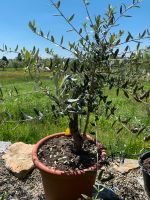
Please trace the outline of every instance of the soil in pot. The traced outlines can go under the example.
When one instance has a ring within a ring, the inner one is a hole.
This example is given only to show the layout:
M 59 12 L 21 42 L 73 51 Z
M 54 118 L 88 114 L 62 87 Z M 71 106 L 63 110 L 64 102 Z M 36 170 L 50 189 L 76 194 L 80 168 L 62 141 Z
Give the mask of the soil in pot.
M 86 139 L 84 141 L 82 150 L 78 153 L 77 154 L 74 148 L 73 138 L 71 136 L 67 136 L 63 135 L 64 136 L 53 138 L 54 139 L 49 139 L 39 148 L 38 153 L 38 157 L 41 162 L 47 166 L 47 167 L 64 171 L 75 170 L 82 170 L 87 168 L 97 163 L 97 160 L 100 160 L 101 157 L 101 153 L 100 149 L 97 153 L 97 147 L 95 141 Z

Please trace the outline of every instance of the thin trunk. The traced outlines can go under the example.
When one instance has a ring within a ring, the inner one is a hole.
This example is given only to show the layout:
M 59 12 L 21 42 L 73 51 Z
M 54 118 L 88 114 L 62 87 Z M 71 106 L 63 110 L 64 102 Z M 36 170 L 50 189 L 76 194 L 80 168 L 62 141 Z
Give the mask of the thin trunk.
M 83 140 L 79 132 L 78 125 L 78 114 L 74 113 L 70 118 L 70 120 L 69 124 L 70 130 L 74 140 L 74 144 L 75 150 L 77 153 L 81 152 L 82 147 L 83 143 Z
M 88 111 L 87 115 L 84 129 L 83 134 L 83 138 L 85 138 L 87 129 L 88 127 L 90 116 L 90 112 Z

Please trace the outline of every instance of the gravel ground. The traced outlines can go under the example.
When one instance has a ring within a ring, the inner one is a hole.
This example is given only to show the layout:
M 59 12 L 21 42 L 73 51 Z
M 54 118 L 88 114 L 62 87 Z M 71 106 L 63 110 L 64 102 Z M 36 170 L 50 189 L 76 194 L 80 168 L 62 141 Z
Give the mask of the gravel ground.
M 6 169 L 4 165 L 3 159 L 1 158 L 2 154 L 0 156 L 0 196 L 6 192 L 6 196 L 5 199 L 10 200 L 44 200 L 44 194 L 42 186 L 41 179 L 39 172 L 37 169 L 34 169 L 25 179 L 21 180 L 20 180 L 14 176 L 13 175 L 13 174 Z
M 6 192 L 5 200 L 44 200 L 44 192 L 42 187 L 41 178 L 38 170 L 34 169 L 28 176 L 28 177 L 22 180 L 17 179 L 17 178 L 5 168 L 4 163 L 2 159 L 0 153 L 0 197 Z M 114 178 L 113 179 L 106 182 L 105 181 L 105 185 L 112 189 L 118 194 L 121 199 L 126 200 L 147 200 L 146 196 L 145 195 L 143 187 L 138 183 L 137 178 L 141 177 L 141 174 L 139 169 L 133 171 L 125 175 L 120 175 L 122 174 L 114 172 L 110 167 L 106 170 L 110 171 L 114 174 Z
M 111 168 L 109 166 L 107 170 L 113 174 L 114 176 L 114 178 L 109 181 L 104 183 L 105 186 L 112 189 L 121 199 L 126 200 L 148 200 L 147 196 L 146 195 L 144 190 L 142 174 L 140 170 L 141 169 L 135 169 L 129 172 L 130 173 L 122 174 L 120 173 L 115 171 Z

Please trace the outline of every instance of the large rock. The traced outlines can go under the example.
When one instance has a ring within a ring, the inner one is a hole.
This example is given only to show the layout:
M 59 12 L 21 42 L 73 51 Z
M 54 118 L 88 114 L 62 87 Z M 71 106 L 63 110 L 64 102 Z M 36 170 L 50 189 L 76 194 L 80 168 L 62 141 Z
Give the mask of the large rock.
M 17 142 L 19 143 L 15 143 L 9 147 L 5 154 L 1 157 L 5 160 L 5 164 L 6 168 L 13 172 L 16 177 L 20 178 L 20 179 L 25 177 L 34 167 L 34 165 L 32 161 L 32 150 L 34 145 L 28 144 L 26 144 L 22 142 Z
M 125 159 L 123 165 L 122 163 L 118 164 L 113 164 L 113 168 L 117 171 L 121 173 L 127 173 L 132 170 L 135 169 L 139 168 L 138 160 L 130 159 Z

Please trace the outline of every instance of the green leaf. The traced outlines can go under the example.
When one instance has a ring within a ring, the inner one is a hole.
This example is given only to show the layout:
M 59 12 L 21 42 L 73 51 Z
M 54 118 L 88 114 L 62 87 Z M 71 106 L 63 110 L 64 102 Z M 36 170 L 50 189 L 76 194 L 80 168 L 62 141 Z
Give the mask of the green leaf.
M 17 95 L 19 94 L 17 88 L 14 86 L 15 91 Z
M 60 7 L 60 1 L 56 2 L 55 6 L 58 8 Z
M 82 28 L 80 28 L 79 33 L 80 35 L 82 32 Z
M 127 80 L 123 85 L 122 83 L 122 88 L 124 88 L 124 90 L 127 86 L 129 81 Z
M 57 16 L 55 17 L 62 16 L 59 14 L 53 14 L 53 16 Z
M 104 171 L 104 169 L 103 169 L 99 172 L 98 177 L 99 182 L 102 178 Z
M 127 33 L 130 35 L 131 39 L 133 39 L 133 37 L 130 32 Z
M 28 25 L 29 25 L 30 29 L 34 32 L 36 32 L 35 21 L 31 22 L 31 20 Z
M 18 49 L 18 44 L 15 49 L 16 52 Z
M 80 100 L 78 99 L 69 99 L 65 102 L 68 103 L 74 103 Z
M 54 44 L 55 40 L 53 36 L 52 35 L 51 38 L 51 42 L 53 42 Z
M 121 40 L 119 39 L 118 41 L 117 39 L 116 46 L 119 45 Z
M 7 52 L 7 46 L 5 44 L 5 49 Z
M 126 52 L 122 54 L 121 58 L 124 58 L 126 56 Z
M 1 86 L 0 88 L 0 93 L 3 98 L 3 92 Z
M 126 46 L 124 51 L 127 51 L 129 47 L 130 46 Z
M 99 27 L 101 23 L 100 19 L 100 15 L 99 15 L 95 18 L 96 22 L 98 28 Z
M 121 132 L 123 129 L 123 127 L 121 127 L 117 132 L 117 134 Z
M 129 33 L 126 39 L 126 43 L 127 42 L 130 40 L 131 36 Z
M 120 14 L 122 14 L 122 4 L 120 7 Z
M 61 38 L 60 45 L 64 44 L 63 43 L 63 38 L 64 40 L 63 35 Z
M 84 24 L 83 22 L 83 26 L 86 31 L 87 25 L 86 21 Z
M 115 34 L 112 34 L 109 39 L 110 43 L 113 43 L 115 40 Z
M 87 42 L 89 40 L 89 36 L 87 34 L 85 38 L 86 40 Z
M 50 32 L 48 32 L 46 37 L 49 38 L 49 36 Z
M 150 93 L 149 89 L 148 91 L 146 91 L 141 95 L 139 99 L 141 100 L 145 98 L 148 98 Z
M 120 30 L 119 33 L 120 36 L 124 35 L 124 31 L 122 30 Z
M 114 21 L 114 16 L 112 16 L 109 20 L 108 25 L 112 25 Z
M 83 39 L 82 37 L 79 41 L 81 44 L 82 46 L 83 44 Z
M 123 90 L 124 94 L 128 99 L 129 97 L 129 96 L 126 90 Z
M 146 127 L 144 127 L 146 126 L 142 127 L 139 131 L 137 135 L 138 135 L 144 131 Z
M 39 116 L 39 110 L 38 110 L 35 108 L 33 108 L 34 111 L 37 116 Z
M 146 31 L 145 29 L 141 36 L 142 39 L 145 35 L 146 33 Z
M 123 15 L 124 17 L 128 17 L 129 18 L 133 16 L 129 15 Z
M 42 30 L 41 29 L 39 33 L 40 35 L 41 36 L 43 37 L 44 35 Z
M 34 45 L 32 52 L 34 54 L 36 50 L 35 46 Z
M 64 67 L 64 71 L 66 71 L 67 70 L 70 59 L 71 58 L 68 58 L 65 63 Z
M 140 41 L 137 45 L 137 50 L 139 50 L 140 46 Z
M 117 120 L 116 120 L 112 123 L 112 127 L 116 124 Z
M 70 29 L 65 32 L 72 32 L 74 30 Z
M 96 132 L 93 131 L 89 133 L 92 135 L 96 135 Z
M 73 14 L 68 20 L 68 22 L 71 22 L 73 19 L 75 15 Z
M 46 54 L 47 53 L 49 53 L 49 48 L 47 46 L 45 49 Z
M 119 94 L 119 88 L 117 88 L 116 93 L 118 97 Z
M 117 48 L 114 54 L 114 58 L 116 58 L 119 52 L 119 48 L 118 50 Z

